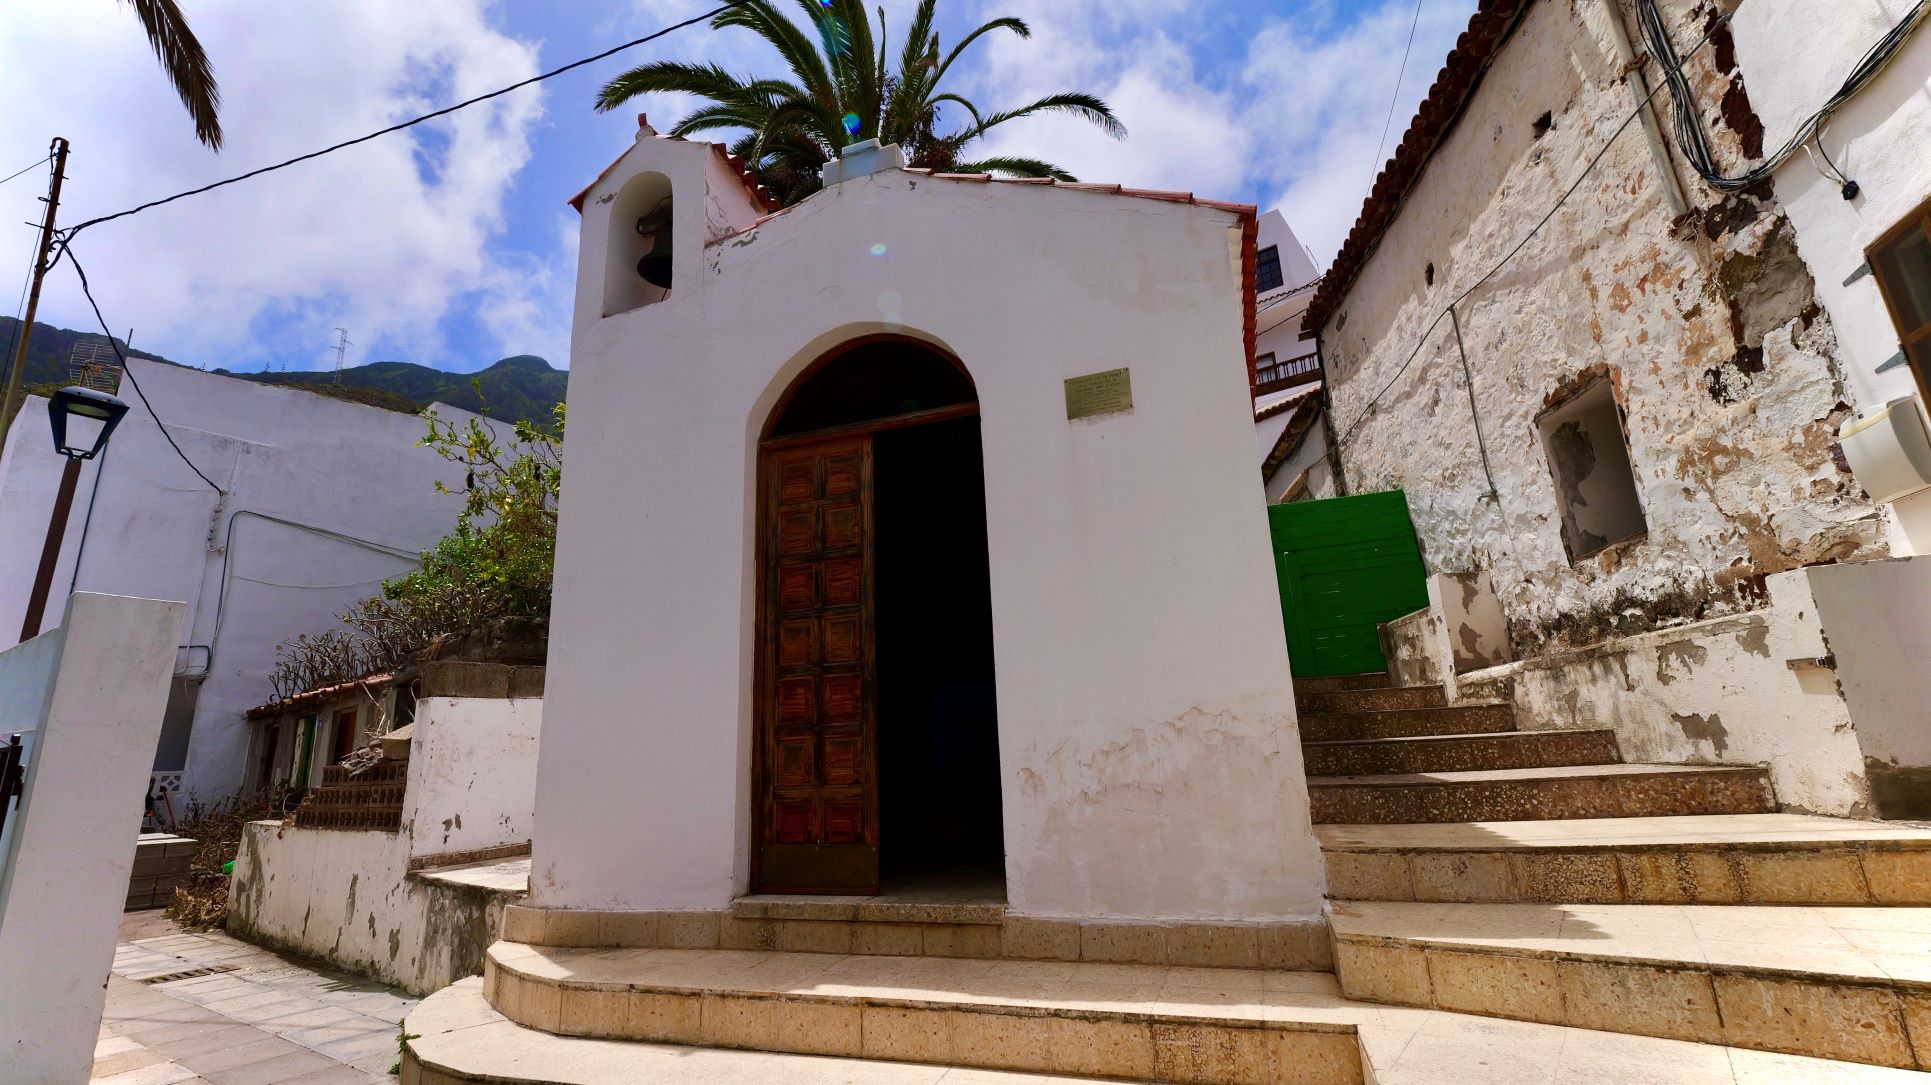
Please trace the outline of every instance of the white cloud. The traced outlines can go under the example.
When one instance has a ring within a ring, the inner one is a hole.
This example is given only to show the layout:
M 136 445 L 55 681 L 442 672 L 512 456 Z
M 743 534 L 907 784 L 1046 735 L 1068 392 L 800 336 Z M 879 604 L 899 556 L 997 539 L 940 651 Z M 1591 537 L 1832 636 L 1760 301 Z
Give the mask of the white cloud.
M 1266 144 L 1282 151 L 1255 163 L 1255 181 L 1276 198 L 1298 234 L 1325 266 L 1352 226 L 1373 179 L 1396 147 L 1459 33 L 1466 28 L 1475 0 L 1429 0 L 1423 6 L 1397 101 L 1394 83 L 1416 8 L 1405 0 L 1389 0 L 1345 27 L 1335 27 L 1319 5 L 1310 9 L 1311 19 L 1276 22 L 1254 38 L 1244 70 L 1250 105 L 1241 119 Z
M 287 322 L 278 340 L 315 344 L 309 365 L 323 365 L 332 326 L 346 326 L 362 345 L 382 340 L 407 357 L 449 366 L 476 361 L 448 357 L 438 325 L 460 299 L 473 299 L 491 329 L 506 336 L 568 321 L 542 315 L 559 303 L 551 270 L 504 259 L 492 249 L 508 188 L 528 158 L 531 128 L 543 112 L 541 90 L 532 88 L 415 129 L 220 191 L 86 230 L 74 242 L 116 333 L 132 325 L 138 343 L 166 344 L 170 356 L 242 369 L 262 364 L 255 342 L 263 321 Z M 198 5 L 189 12 L 223 87 L 224 150 L 218 156 L 202 148 L 126 6 L 103 0 L 14 0 L 0 36 L 0 100 L 34 106 L 0 113 L 0 147 L 35 148 L 56 132 L 75 144 L 61 218 L 71 224 L 373 130 L 424 109 L 535 74 L 536 49 L 491 29 L 482 0 L 411 4 L 356 0 L 320 5 Z M 93 325 L 70 275 L 59 271 L 50 279 L 42 319 L 77 327 Z M 0 211 L 30 216 L 19 191 L 5 191 Z M 504 339 L 506 349 L 555 348 L 555 343 Z
M 1109 101 L 1132 135 L 1120 144 L 1082 122 L 1065 118 L 1017 123 L 988 140 L 986 149 L 1045 156 L 1085 179 L 1188 190 L 1223 199 L 1258 189 L 1264 206 L 1278 206 L 1324 264 L 1346 236 L 1378 166 L 1376 151 L 1395 88 L 1395 74 L 1416 8 L 1410 0 L 1386 0 L 1344 17 L 1332 0 L 1310 0 L 1282 14 L 1251 18 L 1239 43 L 1215 42 L 1227 57 L 1211 69 L 1200 60 L 1203 33 L 1228 34 L 1225 23 L 1202 29 L 1199 6 L 1168 0 L 985 0 L 980 14 L 1017 14 L 1033 23 L 1032 41 L 1001 37 L 987 49 L 989 63 L 968 77 L 970 94 L 986 106 L 1014 104 L 1056 89 L 1088 89 Z M 1426 0 L 1381 159 L 1390 154 L 1473 9 L 1475 0 Z

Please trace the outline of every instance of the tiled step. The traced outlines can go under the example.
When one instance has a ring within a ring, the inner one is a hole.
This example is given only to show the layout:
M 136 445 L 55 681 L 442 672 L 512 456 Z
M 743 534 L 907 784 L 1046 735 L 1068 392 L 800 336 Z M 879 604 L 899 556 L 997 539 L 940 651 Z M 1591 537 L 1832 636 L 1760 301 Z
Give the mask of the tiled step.
M 1294 989 L 1261 992 L 1260 1011 L 1353 1026 L 1379 1085 L 1901 1085 L 1923 1079 L 1907 1071 L 1672 1040 L 1345 1001 L 1332 976 L 1301 974 Z M 1095 1085 L 1100 1079 L 949 1069 L 928 1065 L 576 1038 L 525 1028 L 506 1019 L 484 1002 L 481 979 L 467 979 L 429 997 L 409 1014 L 402 1061 L 402 1085 L 637 1085 L 656 1082 L 701 1085 Z M 1280 1079 L 1289 1085 L 1307 1080 L 1290 1074 Z M 1230 1013 L 1237 993 L 1227 992 Z
M 1323 677 L 1297 677 L 1292 681 L 1296 693 L 1324 693 L 1354 690 L 1385 688 L 1391 685 L 1391 678 L 1387 671 Z
M 1328 971 L 1332 968 L 1331 943 L 1324 922 L 1317 917 L 1260 921 L 1211 920 L 1163 921 L 1122 917 L 1077 918 L 1010 915 L 1001 900 L 925 901 L 890 895 L 873 898 L 760 895 L 738 898 L 728 910 L 660 912 L 564 910 L 509 903 L 503 911 L 500 935 L 505 941 L 562 948 L 772 951 L 842 955 L 960 958 Z
M 1366 712 L 1443 707 L 1447 702 L 1444 688 L 1439 685 L 1391 687 L 1318 693 L 1301 692 L 1297 686 L 1297 708 L 1303 713 L 1340 712 Z
M 1108 1077 L 1150 1082 L 1270 1085 L 1289 1080 L 1317 1085 L 1359 1085 L 1365 1078 L 1353 1025 L 1263 1011 L 1269 980 L 1290 992 L 1326 977 L 1236 969 L 1177 969 L 1154 966 L 686 950 L 610 950 L 543 948 L 499 941 L 487 952 L 484 987 L 489 1004 L 518 1025 L 564 1035 L 1037 1073 Z
M 1734 906 L 1345 903 L 1332 908 L 1340 982 L 1349 998 L 1906 1068 L 1931 1068 L 1931 908 L 1769 908 Z
M 1709 814 L 1766 813 L 1776 809 L 1765 769 L 1753 767 L 1655 765 L 1601 765 L 1576 767 L 1308 778 L 1312 820 L 1317 824 L 1385 824 L 1533 820 Z
M 1931 906 L 1931 827 L 1787 814 L 1734 815 L 1405 825 L 1328 825 L 1316 827 L 1326 862 L 1330 897 L 1340 900 L 1470 902 Z
M 1305 742 L 1303 752 L 1308 776 L 1333 776 L 1575 766 L 1615 763 L 1621 760 L 1613 729 L 1536 731 L 1456 736 L 1436 736 L 1344 742 Z
M 1306 713 L 1299 716 L 1299 728 L 1303 742 L 1330 741 L 1353 741 L 1418 736 L 1492 733 L 1517 730 L 1512 706 L 1508 704 L 1474 704 L 1422 709 L 1410 709 L 1362 713 Z

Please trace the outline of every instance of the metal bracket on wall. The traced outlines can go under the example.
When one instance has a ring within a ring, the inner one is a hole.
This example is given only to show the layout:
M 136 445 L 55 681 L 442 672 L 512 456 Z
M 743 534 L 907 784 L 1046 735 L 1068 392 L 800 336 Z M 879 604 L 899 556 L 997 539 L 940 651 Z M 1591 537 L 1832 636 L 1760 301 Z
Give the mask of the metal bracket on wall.
M 1897 353 L 1878 365 L 1873 372 L 1882 373 L 1907 364 L 1907 357 L 1901 348 Z
M 1867 261 L 1851 273 L 1842 284 L 1845 288 L 1874 273 L 1872 265 Z
M 1790 659 L 1786 661 L 1787 668 L 1792 671 L 1815 669 L 1835 670 L 1837 663 L 1834 654 L 1828 654 L 1818 657 L 1809 657 Z

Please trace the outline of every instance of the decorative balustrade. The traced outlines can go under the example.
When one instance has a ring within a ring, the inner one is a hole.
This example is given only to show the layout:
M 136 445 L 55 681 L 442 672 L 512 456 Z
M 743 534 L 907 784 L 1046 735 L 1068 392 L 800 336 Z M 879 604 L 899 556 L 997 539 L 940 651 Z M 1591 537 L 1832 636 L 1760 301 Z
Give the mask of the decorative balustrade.
M 295 826 L 303 828 L 394 832 L 399 830 L 407 778 L 407 760 L 380 762 L 356 775 L 350 775 L 350 770 L 341 766 L 324 768 L 321 785 L 313 789 L 295 814 Z

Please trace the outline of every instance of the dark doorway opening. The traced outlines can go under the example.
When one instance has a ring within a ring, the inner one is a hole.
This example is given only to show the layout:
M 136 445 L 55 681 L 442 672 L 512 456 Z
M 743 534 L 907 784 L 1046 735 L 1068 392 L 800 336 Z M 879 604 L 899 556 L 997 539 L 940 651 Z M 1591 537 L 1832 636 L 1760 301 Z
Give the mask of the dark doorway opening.
M 1003 858 L 983 467 L 975 390 L 963 367 L 943 353 L 902 339 L 880 338 L 852 343 L 815 365 L 789 390 L 768 425 L 760 458 L 760 597 L 753 887 L 756 892 L 914 894 L 930 899 L 980 899 L 1003 894 Z
M 1003 886 L 1004 858 L 994 681 L 983 460 L 976 416 L 877 434 L 875 446 L 876 575 L 881 809 L 881 878 L 884 891 L 952 890 L 976 896 Z

